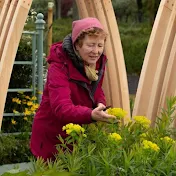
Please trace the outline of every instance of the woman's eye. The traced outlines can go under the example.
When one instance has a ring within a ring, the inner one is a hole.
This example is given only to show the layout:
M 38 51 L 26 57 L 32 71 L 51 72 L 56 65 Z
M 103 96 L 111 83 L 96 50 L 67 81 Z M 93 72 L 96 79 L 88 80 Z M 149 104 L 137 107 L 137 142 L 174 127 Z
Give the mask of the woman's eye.
M 95 46 L 92 44 L 87 45 L 90 47 L 91 47 Z

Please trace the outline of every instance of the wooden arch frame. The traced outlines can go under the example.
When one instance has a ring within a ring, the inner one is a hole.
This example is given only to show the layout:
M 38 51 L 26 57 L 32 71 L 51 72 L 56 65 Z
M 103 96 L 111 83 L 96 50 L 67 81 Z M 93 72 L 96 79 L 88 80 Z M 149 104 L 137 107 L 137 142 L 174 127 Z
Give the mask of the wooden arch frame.
M 175 35 L 176 29 L 176 0 L 161 0 L 161 1 L 152 31 L 143 64 L 135 101 L 133 113 L 133 116 L 138 115 L 144 115 L 151 119 L 154 125 L 158 112 L 159 113 L 161 108 L 165 106 L 165 101 L 166 97 L 176 95 L 176 74 L 174 74 L 174 70 L 176 67 L 176 53 L 175 49 L 176 45 L 176 39 Z M 80 18 L 88 17 L 89 16 L 98 18 L 104 26 L 109 34 L 105 51 L 108 58 L 107 70 L 105 75 L 105 79 L 103 85 L 108 105 L 112 105 L 114 107 L 120 107 L 128 112 L 125 123 L 130 115 L 129 96 L 126 71 L 125 66 L 123 52 L 118 28 L 111 1 L 109 0 L 76 0 L 77 5 L 79 12 Z M 32 2 L 32 0 L 0 0 L 0 79 L 0 128 L 1 126 L 3 113 L 6 95 L 14 61 L 17 49 L 28 12 Z
M 117 23 L 112 4 L 113 3 L 109 0 L 76 0 L 80 18 L 90 17 L 94 17 L 98 18 L 105 28 L 106 31 L 108 32 L 109 36 L 106 42 L 105 51 L 106 54 L 108 59 L 107 68 L 103 85 L 104 90 L 106 98 L 107 98 L 107 104 L 112 106 L 113 107 L 120 107 L 127 111 L 128 113 L 126 117 L 124 122 L 128 121 L 131 115 L 130 114 L 129 92 L 128 87 L 126 69 L 124 59 L 123 51 Z
M 20 40 L 24 26 L 27 17 L 32 1 L 33 0 L 0 0 L 0 93 L 0 130 L 1 128 L 4 108 L 8 87 L 9 83 L 13 66 L 15 57 Z

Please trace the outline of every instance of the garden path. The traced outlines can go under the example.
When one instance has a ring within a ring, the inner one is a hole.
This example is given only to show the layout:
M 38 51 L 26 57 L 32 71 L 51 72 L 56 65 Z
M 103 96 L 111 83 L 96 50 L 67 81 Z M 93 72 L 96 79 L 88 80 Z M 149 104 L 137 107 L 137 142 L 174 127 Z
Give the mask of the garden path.
M 10 164 L 0 166 L 0 175 L 1 175 L 6 172 L 15 168 L 16 169 L 20 169 L 18 170 L 23 171 L 27 169 L 32 168 L 32 165 L 29 161 L 28 163 L 24 163 Z

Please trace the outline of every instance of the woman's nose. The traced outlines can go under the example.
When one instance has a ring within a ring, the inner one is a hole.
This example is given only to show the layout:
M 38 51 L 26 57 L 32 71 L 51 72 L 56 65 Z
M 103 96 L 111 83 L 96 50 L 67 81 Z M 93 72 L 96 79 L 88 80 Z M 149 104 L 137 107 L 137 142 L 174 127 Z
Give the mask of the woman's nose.
M 99 53 L 99 49 L 98 46 L 94 46 L 92 51 L 95 53 Z

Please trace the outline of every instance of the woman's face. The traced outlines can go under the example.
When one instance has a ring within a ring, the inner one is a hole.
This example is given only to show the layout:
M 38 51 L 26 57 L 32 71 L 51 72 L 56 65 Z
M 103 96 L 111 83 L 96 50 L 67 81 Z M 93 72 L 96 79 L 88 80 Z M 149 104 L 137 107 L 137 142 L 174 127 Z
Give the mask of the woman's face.
M 76 49 L 81 57 L 86 63 L 91 65 L 92 64 L 96 64 L 96 63 L 100 57 L 104 50 L 105 38 L 106 37 L 100 36 L 90 36 L 86 35 L 82 42 L 82 46 L 80 46 L 77 44 L 75 45 Z

